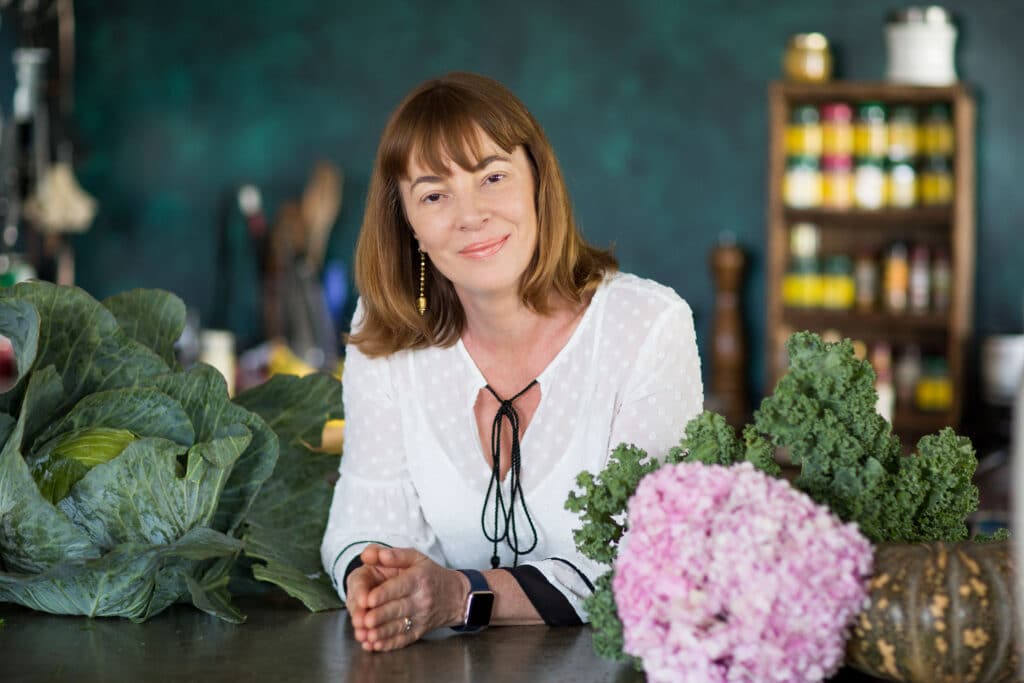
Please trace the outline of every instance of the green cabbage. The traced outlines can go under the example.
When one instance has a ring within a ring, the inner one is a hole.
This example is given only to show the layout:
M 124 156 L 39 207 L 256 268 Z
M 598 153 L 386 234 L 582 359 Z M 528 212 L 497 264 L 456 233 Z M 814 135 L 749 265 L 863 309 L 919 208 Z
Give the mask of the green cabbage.
M 261 546 L 241 564 L 257 578 L 280 585 L 315 610 L 339 605 L 326 599 L 328 580 L 310 568 L 307 536 L 325 525 L 331 466 L 303 445 L 283 443 L 289 457 L 277 468 L 281 443 L 298 431 L 308 443 L 316 444 L 315 428 L 340 413 L 340 384 L 327 376 L 273 379 L 252 396 L 232 403 L 220 373 L 204 364 L 183 372 L 174 361 L 173 345 L 184 325 L 183 302 L 167 292 L 136 289 L 98 303 L 81 290 L 32 281 L 0 291 L 0 333 L 11 339 L 16 355 L 16 382 L 0 399 L 0 600 L 54 613 L 128 617 L 139 622 L 182 600 L 230 622 L 245 618 L 231 606 L 228 585 L 251 536 L 256 547 L 275 532 L 294 531 L 294 518 L 306 533 L 287 536 L 269 552 Z M 257 499 L 270 508 L 286 496 L 315 493 L 307 506 L 300 495 L 288 518 L 255 511 Z M 243 406 L 246 400 L 258 402 L 265 416 Z M 266 416 L 278 419 L 272 430 Z

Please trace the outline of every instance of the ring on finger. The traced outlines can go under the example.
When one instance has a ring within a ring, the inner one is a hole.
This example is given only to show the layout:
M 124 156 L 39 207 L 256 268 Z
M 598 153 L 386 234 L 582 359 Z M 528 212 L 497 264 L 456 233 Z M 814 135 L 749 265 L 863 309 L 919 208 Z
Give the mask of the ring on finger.
M 413 620 L 408 616 L 404 618 L 403 625 L 403 629 L 404 633 L 410 632 L 413 626 Z

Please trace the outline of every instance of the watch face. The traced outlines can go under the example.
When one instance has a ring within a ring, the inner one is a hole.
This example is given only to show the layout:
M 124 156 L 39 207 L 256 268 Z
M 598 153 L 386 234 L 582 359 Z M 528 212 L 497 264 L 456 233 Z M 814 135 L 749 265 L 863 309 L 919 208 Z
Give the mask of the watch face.
M 493 592 L 487 591 L 477 591 L 469 594 L 467 603 L 465 625 L 471 627 L 481 627 L 489 624 L 494 601 L 494 596 Z

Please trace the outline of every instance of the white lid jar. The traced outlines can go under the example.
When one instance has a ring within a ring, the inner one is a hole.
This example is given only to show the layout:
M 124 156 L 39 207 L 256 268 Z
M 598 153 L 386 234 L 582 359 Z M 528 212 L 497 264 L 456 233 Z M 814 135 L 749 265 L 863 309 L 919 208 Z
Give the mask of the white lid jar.
M 888 52 L 888 62 L 887 79 L 892 82 L 932 86 L 942 86 L 954 84 L 957 80 L 954 57 L 957 30 L 948 11 L 938 6 L 909 7 L 890 14 L 886 27 L 886 40 Z

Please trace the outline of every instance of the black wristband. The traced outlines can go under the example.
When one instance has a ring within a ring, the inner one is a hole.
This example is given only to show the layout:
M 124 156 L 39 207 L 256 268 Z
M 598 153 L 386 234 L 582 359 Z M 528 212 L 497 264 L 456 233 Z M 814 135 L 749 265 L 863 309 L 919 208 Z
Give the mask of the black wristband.
M 473 632 L 481 630 L 489 624 L 494 600 L 494 596 L 484 576 L 480 571 L 469 569 L 459 569 L 469 579 L 470 589 L 467 595 L 465 622 L 461 625 L 450 627 L 457 632 Z

